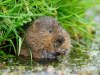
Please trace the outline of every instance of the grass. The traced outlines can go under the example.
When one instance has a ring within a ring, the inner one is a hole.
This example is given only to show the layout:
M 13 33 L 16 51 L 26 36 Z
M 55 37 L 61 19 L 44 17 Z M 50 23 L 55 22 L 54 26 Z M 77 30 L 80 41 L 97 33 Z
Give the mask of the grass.
M 75 49 L 72 50 L 72 59 L 76 54 L 77 56 L 79 55 L 84 57 L 86 55 L 84 55 L 86 50 L 89 49 L 90 40 L 92 40 L 92 32 L 91 27 L 92 29 L 92 24 L 86 20 L 85 21 L 84 17 L 86 10 L 92 6 L 97 4 L 100 3 L 100 1 L 98 0 L 0 0 L 0 50 L 2 50 L 1 52 L 6 50 L 6 52 L 10 53 L 12 53 L 7 51 L 13 50 L 16 54 L 20 55 L 19 54 L 21 48 L 22 42 L 23 39 L 20 36 L 21 33 L 22 35 L 24 25 L 28 22 L 30 22 L 40 16 L 52 16 L 58 19 L 64 29 L 66 29 L 69 33 L 72 39 L 72 43 L 75 48 Z M 2 56 L 2 54 L 0 54 L 1 58 Z M 75 52 L 73 55 L 73 51 Z M 85 50 L 84 52 L 82 51 Z M 78 52 L 79 54 L 77 55 Z M 76 57 L 79 58 L 81 57 Z M 78 47 L 78 51 L 77 49 Z

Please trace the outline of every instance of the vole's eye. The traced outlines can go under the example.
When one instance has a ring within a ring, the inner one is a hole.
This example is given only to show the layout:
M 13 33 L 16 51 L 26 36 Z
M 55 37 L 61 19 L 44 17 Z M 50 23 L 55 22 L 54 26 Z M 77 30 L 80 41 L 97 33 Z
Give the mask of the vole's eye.
M 50 33 L 52 33 L 54 31 L 50 29 L 49 32 Z

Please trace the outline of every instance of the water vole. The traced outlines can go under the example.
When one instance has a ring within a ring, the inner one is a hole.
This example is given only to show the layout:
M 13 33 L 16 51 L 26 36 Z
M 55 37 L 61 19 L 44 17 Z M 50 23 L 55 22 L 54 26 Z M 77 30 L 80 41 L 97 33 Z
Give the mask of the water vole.
M 69 50 L 71 46 L 70 39 L 70 38 L 67 32 L 63 29 L 62 28 L 57 21 L 57 20 L 54 19 L 54 18 L 46 16 L 42 17 L 41 17 L 35 20 L 32 24 L 32 25 L 27 28 L 25 32 L 26 36 L 25 40 L 24 41 L 20 55 L 27 56 L 25 57 L 30 56 L 30 50 L 32 54 L 33 59 L 34 58 L 35 58 L 42 59 L 40 58 L 49 59 L 55 59 L 57 56 L 67 54 L 67 53 Z

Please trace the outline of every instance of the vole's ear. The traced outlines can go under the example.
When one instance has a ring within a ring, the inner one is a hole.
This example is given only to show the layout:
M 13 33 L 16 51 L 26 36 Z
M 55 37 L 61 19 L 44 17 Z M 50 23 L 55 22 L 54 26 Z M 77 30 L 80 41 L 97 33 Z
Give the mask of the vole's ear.
M 37 29 L 35 24 L 33 22 L 32 26 L 32 30 L 35 31 Z
M 36 20 L 35 20 L 33 24 L 37 26 L 37 25 L 41 25 L 41 21 L 38 19 Z

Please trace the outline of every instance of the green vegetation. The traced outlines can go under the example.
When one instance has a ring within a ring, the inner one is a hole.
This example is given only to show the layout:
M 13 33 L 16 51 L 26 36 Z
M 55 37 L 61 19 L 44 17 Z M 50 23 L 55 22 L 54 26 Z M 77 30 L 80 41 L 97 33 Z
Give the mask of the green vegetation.
M 30 22 L 40 16 L 52 16 L 58 19 L 62 26 L 64 28 L 68 31 L 70 35 L 73 40 L 72 41 L 73 47 L 74 47 L 71 54 L 72 54 L 72 59 L 76 58 L 74 56 L 77 58 L 81 58 L 79 56 L 83 57 L 82 58 L 82 61 L 86 58 L 84 57 L 88 58 L 88 56 L 86 56 L 86 51 L 89 50 L 89 45 L 92 38 L 92 32 L 91 27 L 92 29 L 92 24 L 86 20 L 84 18 L 85 13 L 88 8 L 100 2 L 99 0 L 0 0 L 0 51 L 1 49 L 0 54 L 0 58 L 4 56 L 6 54 L 2 52 L 2 51 L 6 50 L 6 52 L 11 53 L 7 51 L 14 50 L 15 53 L 19 54 L 20 48 L 21 48 L 22 40 L 23 40 L 20 36 L 23 32 L 23 28 L 26 23 L 29 22 Z M 6 58 L 8 57 L 3 57 Z

